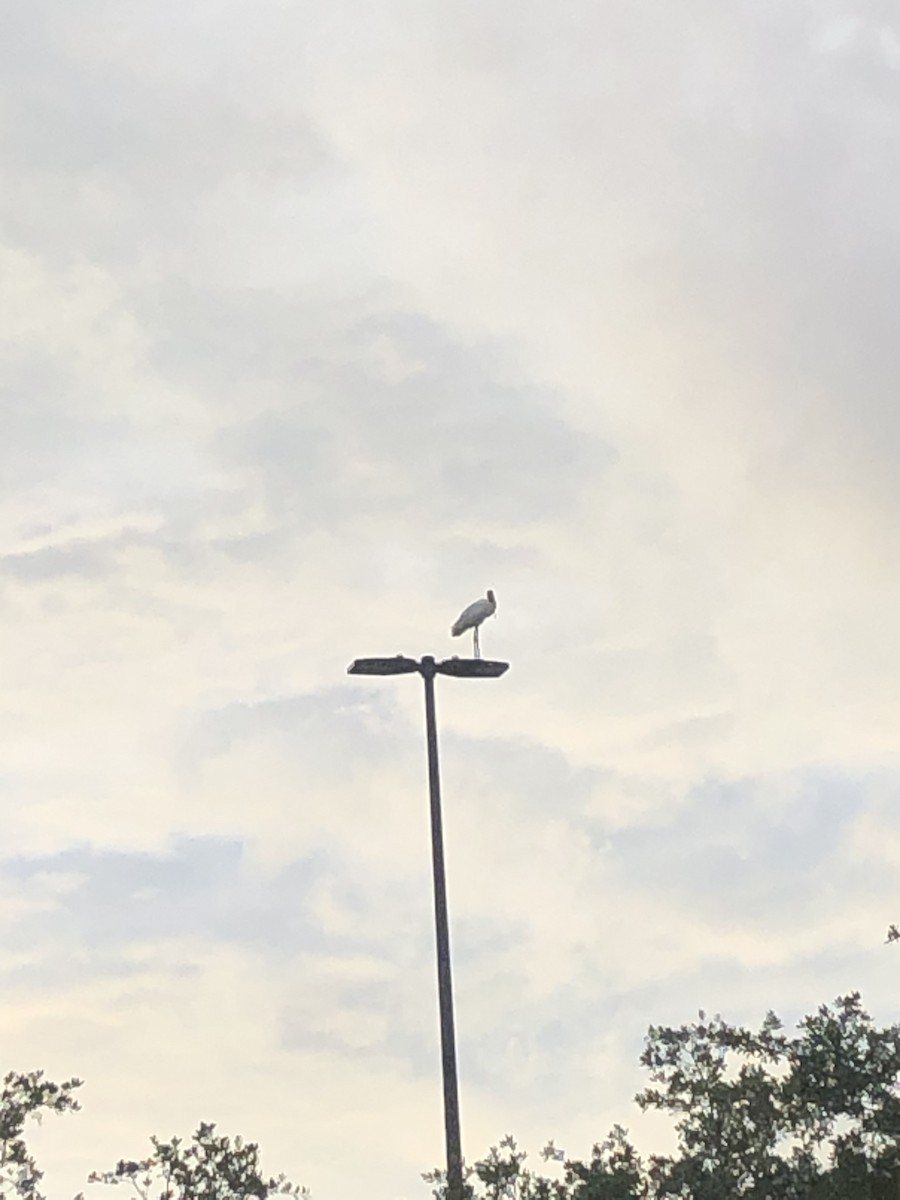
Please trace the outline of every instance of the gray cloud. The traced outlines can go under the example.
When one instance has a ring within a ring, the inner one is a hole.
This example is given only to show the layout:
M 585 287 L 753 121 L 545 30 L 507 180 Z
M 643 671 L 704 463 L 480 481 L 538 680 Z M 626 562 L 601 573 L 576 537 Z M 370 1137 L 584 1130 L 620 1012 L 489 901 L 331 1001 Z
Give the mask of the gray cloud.
M 321 384 L 317 419 L 330 428 L 328 435 L 289 412 L 253 421 L 230 436 L 232 455 L 249 463 L 283 502 L 298 492 L 301 499 L 311 485 L 312 516 L 321 523 L 335 507 L 338 498 L 322 492 L 325 477 L 343 498 L 343 517 L 400 515 L 418 522 L 446 520 L 527 523 L 539 513 L 558 516 L 572 504 L 580 484 L 605 468 L 611 458 L 556 418 L 545 397 L 500 386 L 480 367 L 447 344 L 433 350 L 421 337 L 408 342 L 394 334 L 402 352 L 414 351 L 428 365 L 401 384 L 386 386 L 356 370 Z M 345 472 L 348 457 L 357 471 L 361 463 L 372 471 L 369 480 L 357 483 Z
M 608 866 L 623 886 L 659 889 L 671 902 L 693 910 L 720 913 L 739 924 L 775 930 L 794 927 L 841 905 L 842 895 L 861 894 L 879 886 L 878 880 L 845 857 L 853 828 L 869 804 L 867 782 L 835 771 L 810 771 L 794 783 L 789 801 L 773 806 L 767 796 L 778 786 L 775 780 L 751 780 L 729 784 L 711 781 L 680 803 L 674 798 L 668 821 L 641 829 L 597 833 L 608 852 Z M 889 868 L 885 867 L 879 883 L 886 884 Z
M 24 582 L 37 582 L 75 576 L 94 578 L 107 575 L 111 566 L 111 556 L 108 548 L 89 544 L 78 544 L 74 546 L 59 547 L 53 546 L 40 550 L 0 557 L 0 576 L 7 575 Z
M 226 754 L 235 746 L 260 740 L 276 740 L 291 754 L 308 761 L 312 758 L 332 774 L 346 770 L 348 759 L 382 765 L 405 751 L 410 734 L 398 713 L 394 700 L 383 692 L 351 686 L 323 688 L 313 694 L 249 703 L 239 703 L 198 715 L 182 743 L 181 758 L 187 770 L 208 759 Z
M 49 856 L 8 858 L 0 866 L 0 885 L 44 901 L 35 910 L 6 923 L 5 942 L 8 951 L 44 952 L 40 963 L 4 972 L 7 984 L 57 986 L 66 979 L 135 972 L 125 951 L 143 943 L 197 938 L 252 946 L 256 952 L 282 955 L 321 948 L 324 943 L 308 908 L 309 893 L 329 866 L 321 857 L 294 863 L 265 886 L 256 883 L 244 865 L 241 844 L 212 838 L 178 839 L 167 854 L 97 852 L 88 849 L 72 850 Z M 54 897 L 53 880 L 63 880 L 62 890 Z
M 1 210 L 8 233 L 25 246 L 66 261 L 79 252 L 126 269 L 164 270 L 175 246 L 186 246 L 203 231 L 196 205 L 236 172 L 275 185 L 313 175 L 328 159 L 322 145 L 300 112 L 291 118 L 257 96 L 256 104 L 241 82 L 253 34 L 231 43 L 224 26 L 217 28 L 213 14 L 196 14 L 197 20 L 187 20 L 170 4 L 145 14 L 134 4 L 111 20 L 107 4 L 87 3 L 72 22 L 64 6 L 50 0 L 19 13 L 4 37 L 4 109 L 9 114 L 0 145 L 8 171 Z M 214 60 L 230 74 L 228 92 L 216 86 Z M 256 20 L 253 32 L 268 22 Z

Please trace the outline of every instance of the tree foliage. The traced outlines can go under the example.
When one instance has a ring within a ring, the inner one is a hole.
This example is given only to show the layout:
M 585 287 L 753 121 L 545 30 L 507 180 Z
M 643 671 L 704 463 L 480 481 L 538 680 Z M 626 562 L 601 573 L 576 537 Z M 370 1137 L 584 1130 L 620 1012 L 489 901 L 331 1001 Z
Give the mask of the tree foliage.
M 266 1200 L 275 1196 L 305 1197 L 309 1194 L 288 1181 L 284 1175 L 265 1177 L 260 1170 L 258 1144 L 216 1134 L 214 1124 L 201 1123 L 187 1146 L 177 1137 L 165 1142 L 151 1137 L 153 1153 L 143 1160 L 120 1160 L 111 1171 L 92 1173 L 88 1182 L 115 1185 L 128 1182 L 142 1200 Z
M 29 1073 L 10 1072 L 4 1077 L 0 1100 L 0 1197 L 17 1196 L 29 1200 L 44 1200 L 39 1185 L 43 1175 L 28 1150 L 24 1137 L 25 1124 L 31 1117 L 39 1122 L 46 1111 L 60 1114 L 70 1111 L 77 1111 L 80 1107 L 73 1094 L 81 1084 L 80 1080 L 74 1079 L 58 1084 L 46 1079 L 42 1070 Z
M 511 1136 L 505 1137 L 497 1147 L 492 1148 L 487 1157 L 468 1170 L 466 1184 L 468 1200 L 476 1196 L 497 1200 L 569 1200 L 576 1197 L 580 1200 L 628 1200 L 641 1195 L 641 1164 L 623 1129 L 616 1125 L 606 1140 L 594 1146 L 590 1160 L 586 1162 L 570 1160 L 550 1142 L 540 1154 L 545 1161 L 553 1160 L 562 1164 L 562 1179 L 552 1179 L 534 1172 L 524 1165 L 527 1157 Z M 433 1194 L 436 1200 L 446 1200 L 445 1173 L 437 1168 L 422 1177 L 434 1185 Z
M 886 1200 L 900 1196 L 900 1025 L 878 1028 L 861 1005 L 859 993 L 851 993 L 801 1020 L 796 1035 L 789 1035 L 771 1011 L 755 1032 L 700 1013 L 698 1021 L 678 1028 L 650 1027 L 641 1061 L 650 1073 L 650 1085 L 635 1098 L 641 1108 L 666 1112 L 676 1121 L 677 1153 L 641 1160 L 623 1129 L 616 1127 L 607 1140 L 594 1146 L 589 1160 L 571 1159 L 550 1148 L 543 1156 L 562 1162 L 555 1178 L 527 1167 L 526 1156 L 509 1137 L 471 1168 L 466 1179 L 470 1197 L 480 1200 Z M 426 1175 L 438 1200 L 446 1196 L 445 1180 L 440 1171 Z

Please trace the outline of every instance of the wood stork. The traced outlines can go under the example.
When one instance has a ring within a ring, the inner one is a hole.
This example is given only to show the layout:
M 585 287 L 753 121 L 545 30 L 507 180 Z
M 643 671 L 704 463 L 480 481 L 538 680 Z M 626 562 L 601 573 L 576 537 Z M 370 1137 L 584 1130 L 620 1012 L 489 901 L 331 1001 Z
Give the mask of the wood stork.
M 488 590 L 485 598 L 480 598 L 465 608 L 451 628 L 452 636 L 457 637 L 469 629 L 473 629 L 474 654 L 475 658 L 480 658 L 479 627 L 486 618 L 494 614 L 497 606 L 493 590 Z

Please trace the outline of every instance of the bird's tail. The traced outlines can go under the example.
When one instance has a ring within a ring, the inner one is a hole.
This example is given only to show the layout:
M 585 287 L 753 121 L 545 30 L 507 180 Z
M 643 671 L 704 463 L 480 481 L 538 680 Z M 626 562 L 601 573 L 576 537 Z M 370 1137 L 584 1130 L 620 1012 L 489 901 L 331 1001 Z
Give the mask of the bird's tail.
M 455 637 L 459 636 L 465 631 L 463 627 L 460 627 L 458 622 L 452 626 L 450 631 L 452 636 Z

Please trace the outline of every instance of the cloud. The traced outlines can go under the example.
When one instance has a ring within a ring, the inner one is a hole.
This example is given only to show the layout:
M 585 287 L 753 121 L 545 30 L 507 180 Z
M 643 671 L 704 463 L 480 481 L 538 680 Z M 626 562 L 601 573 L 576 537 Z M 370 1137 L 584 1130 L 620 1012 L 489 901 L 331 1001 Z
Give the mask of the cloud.
M 490 363 L 477 350 L 459 347 L 421 320 L 398 318 L 369 323 L 347 348 L 347 360 L 338 369 L 314 362 L 291 373 L 290 390 L 297 399 L 287 398 L 275 409 L 226 430 L 220 441 L 226 461 L 258 478 L 272 508 L 297 510 L 319 526 L 389 518 L 413 525 L 424 534 L 449 522 L 508 528 L 562 515 L 576 503 L 579 491 L 610 464 L 611 452 L 557 418 L 552 395 L 507 386 L 491 377 Z M 358 360 L 376 340 L 402 359 L 415 353 L 418 369 L 399 381 L 380 381 Z

